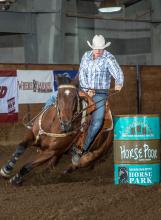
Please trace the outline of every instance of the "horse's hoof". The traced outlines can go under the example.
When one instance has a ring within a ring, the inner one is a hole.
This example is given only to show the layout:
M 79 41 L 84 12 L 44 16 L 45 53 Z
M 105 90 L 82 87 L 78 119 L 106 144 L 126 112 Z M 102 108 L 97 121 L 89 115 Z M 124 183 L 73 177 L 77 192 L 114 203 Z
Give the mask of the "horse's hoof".
M 5 168 L 1 168 L 0 172 L 0 176 L 4 178 L 5 179 L 9 179 L 11 177 L 11 173 L 6 171 L 6 169 Z
M 18 174 L 16 174 L 16 175 L 12 177 L 9 181 L 9 183 L 15 186 L 21 186 L 22 184 L 22 177 Z
M 61 174 L 65 175 L 73 172 L 73 169 L 72 168 L 68 168 L 62 171 L 64 172 Z
M 68 169 L 64 169 L 66 170 L 63 170 L 62 174 L 64 175 L 69 173 Z

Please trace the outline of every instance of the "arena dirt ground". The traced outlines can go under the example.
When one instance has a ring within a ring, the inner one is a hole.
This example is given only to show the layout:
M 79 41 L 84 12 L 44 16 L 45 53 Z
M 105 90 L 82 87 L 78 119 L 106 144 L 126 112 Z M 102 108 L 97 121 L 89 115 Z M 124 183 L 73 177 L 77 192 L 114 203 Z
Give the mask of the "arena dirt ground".
M 14 187 L 9 184 L 7 180 L 0 179 L 0 220 L 24 220 L 35 220 L 39 219 L 46 220 L 51 219 L 66 220 L 93 220 L 97 219 L 104 220 L 113 220 L 117 219 L 130 220 L 161 220 L 161 184 L 148 187 L 133 185 L 114 185 L 113 178 L 113 153 L 111 149 L 105 159 L 100 162 L 97 162 L 94 168 L 83 169 L 70 174 L 63 175 L 63 170 L 70 161 L 70 155 L 65 155 L 55 169 L 48 168 L 45 166 L 35 169 L 32 173 L 27 176 L 22 187 Z M 10 140 L 5 133 L 6 130 L 1 131 L 0 160 L 0 166 L 7 160 L 14 149 L 17 142 L 21 139 L 20 134 L 23 130 L 19 129 L 19 130 L 10 131 Z M 21 159 L 18 163 L 16 169 L 19 169 L 32 154 L 36 152 L 32 146 Z

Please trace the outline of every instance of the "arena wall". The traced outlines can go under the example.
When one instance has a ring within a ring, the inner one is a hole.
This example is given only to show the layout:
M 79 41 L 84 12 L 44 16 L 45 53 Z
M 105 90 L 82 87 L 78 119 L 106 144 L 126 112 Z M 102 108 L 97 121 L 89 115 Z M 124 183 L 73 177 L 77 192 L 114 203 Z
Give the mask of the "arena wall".
M 121 92 L 115 95 L 109 97 L 109 101 L 113 115 L 134 114 L 161 114 L 161 66 L 121 66 L 123 70 L 125 78 L 124 87 Z M 33 118 L 42 108 L 43 104 L 19 104 L 19 118 L 18 123 L 10 125 L 11 124 L 0 124 L 1 131 L 0 133 L 3 141 L 11 139 L 8 137 L 12 136 L 14 139 L 14 132 L 19 132 L 23 131 L 22 125 L 23 119 L 28 120 Z M 0 64 L 0 70 L 16 70 L 20 69 L 29 70 L 78 70 L 79 66 L 77 65 L 49 65 L 17 64 Z M 112 89 L 114 86 L 114 80 L 112 80 L 111 87 Z M 9 131 L 11 127 L 14 128 L 10 131 Z

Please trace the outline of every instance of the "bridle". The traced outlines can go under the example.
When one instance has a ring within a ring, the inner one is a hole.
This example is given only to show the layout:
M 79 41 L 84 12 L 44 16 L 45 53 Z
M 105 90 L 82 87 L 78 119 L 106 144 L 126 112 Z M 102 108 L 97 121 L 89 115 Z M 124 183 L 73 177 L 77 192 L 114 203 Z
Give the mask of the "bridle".
M 78 130 L 76 131 L 72 131 L 61 133 L 55 133 L 45 132 L 42 128 L 42 120 L 44 113 L 48 110 L 46 109 L 40 114 L 38 122 L 39 128 L 38 134 L 35 137 L 35 143 L 37 143 L 39 139 L 40 135 L 44 135 L 54 138 L 61 138 L 76 134 L 77 134 Z M 75 114 L 73 116 L 70 123 L 77 117 L 78 114 L 79 116 L 80 108 L 80 102 L 78 92 L 76 93 L 77 95 L 77 110 Z M 56 101 L 56 102 L 53 107 L 56 109 L 57 115 L 59 119 L 60 124 L 62 123 L 60 115 L 60 110 L 58 104 L 58 97 Z M 59 90 L 59 89 L 66 88 L 75 88 L 73 89 L 77 90 L 76 86 L 72 85 L 60 85 L 58 88 L 58 92 Z

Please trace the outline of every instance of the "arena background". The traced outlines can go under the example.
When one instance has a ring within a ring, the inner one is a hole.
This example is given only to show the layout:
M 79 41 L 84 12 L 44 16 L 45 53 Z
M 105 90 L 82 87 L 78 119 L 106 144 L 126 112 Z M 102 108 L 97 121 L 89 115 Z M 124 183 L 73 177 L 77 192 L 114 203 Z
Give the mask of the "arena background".
M 91 41 L 95 34 L 102 34 L 113 43 L 109 49 L 116 57 L 123 70 L 125 77 L 124 89 L 117 95 L 110 97 L 109 101 L 113 116 L 129 114 L 161 114 L 161 19 L 161 0 L 119 0 L 125 7 L 119 14 L 100 14 L 97 9 L 103 0 L 25 0 L 7 0 L 3 2 L 0 0 L 0 70 L 78 70 L 81 57 L 85 51 L 89 50 L 86 40 Z M 7 180 L 0 178 L 0 219 L 34 219 L 84 219 L 103 219 L 148 220 L 161 220 L 161 183 L 149 187 L 134 185 L 114 185 L 114 175 L 113 146 L 106 155 L 92 167 L 79 170 L 71 174 L 63 175 L 63 170 L 71 160 L 70 155 L 64 155 L 57 167 L 53 169 L 45 165 L 40 167 L 27 176 L 23 186 L 19 187 L 12 187 Z M 30 118 L 34 117 L 42 108 L 42 104 L 20 104 L 19 109 L 19 118 L 17 123 L 0 123 L 0 166 L 7 160 L 24 134 L 25 128 L 22 122 L 25 115 L 30 113 Z M 32 146 L 18 162 L 15 173 L 37 150 Z

